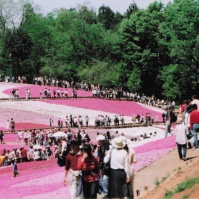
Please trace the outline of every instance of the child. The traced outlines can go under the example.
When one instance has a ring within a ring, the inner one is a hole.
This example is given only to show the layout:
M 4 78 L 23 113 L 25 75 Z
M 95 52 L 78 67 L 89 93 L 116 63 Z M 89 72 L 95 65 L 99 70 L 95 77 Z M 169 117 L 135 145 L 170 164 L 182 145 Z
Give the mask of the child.
M 15 176 L 19 175 L 17 165 L 17 158 L 14 159 L 13 168 L 13 177 L 17 177 Z

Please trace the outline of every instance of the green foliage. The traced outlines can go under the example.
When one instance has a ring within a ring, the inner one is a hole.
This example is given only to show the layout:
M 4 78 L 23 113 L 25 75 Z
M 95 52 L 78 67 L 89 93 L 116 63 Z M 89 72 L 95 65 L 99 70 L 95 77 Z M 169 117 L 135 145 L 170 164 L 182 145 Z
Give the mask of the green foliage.
M 199 184 L 199 178 L 191 178 L 193 179 L 188 179 L 182 183 L 178 184 L 176 189 L 175 190 L 176 193 L 178 193 L 185 190 L 186 189 L 187 189 L 194 186 L 195 184 Z
M 140 90 L 141 86 L 141 82 L 142 83 L 140 76 L 141 78 L 141 73 L 140 69 L 136 68 L 134 69 L 133 69 L 132 73 L 131 73 L 129 78 L 127 84 L 129 90 L 134 93 Z
M 164 195 L 164 199 L 172 199 L 172 197 L 174 193 L 173 191 L 169 191 L 167 189 Z
M 164 95 L 169 98 L 174 99 L 180 92 L 178 84 L 178 65 L 170 65 L 163 67 L 163 68 L 161 72 L 160 78 L 163 82 L 163 86 L 162 86 L 164 90 L 163 91 Z
M 199 38 L 198 34 L 199 30 L 199 5 L 198 0 L 176 0 L 165 7 L 161 2 L 155 2 L 151 4 L 145 9 L 138 9 L 137 5 L 133 2 L 129 7 L 123 16 L 118 12 L 114 13 L 110 7 L 100 6 L 98 15 L 94 10 L 88 8 L 84 5 L 80 6 L 76 9 L 60 9 L 44 15 L 35 11 L 35 6 L 28 1 L 0 0 L 0 69 L 3 71 L 12 59 L 13 68 L 17 68 L 20 74 L 32 76 L 37 75 L 43 75 L 79 81 L 84 81 L 105 86 L 120 86 L 132 92 L 138 92 L 159 97 L 163 97 L 175 99 L 180 99 L 189 98 L 192 94 L 196 94 L 199 89 Z
M 113 25 L 114 19 L 114 12 L 109 8 L 111 7 L 101 6 L 99 9 L 98 18 L 100 23 L 102 23 L 105 28 L 106 29 L 110 29 L 112 28 L 114 24 Z
M 199 184 L 199 179 L 198 177 L 196 178 L 186 179 L 185 181 L 177 185 L 177 187 L 172 191 L 167 191 L 164 196 L 165 199 L 169 199 L 173 197 L 172 196 L 176 193 L 178 193 L 190 188 L 197 184 Z M 185 197 L 186 199 L 186 196 L 182 196 Z
M 99 61 L 95 61 L 90 67 L 82 67 L 82 68 L 78 73 L 78 77 L 83 81 L 88 83 L 92 83 L 96 85 L 101 85 L 105 87 L 117 87 L 118 85 L 118 77 L 117 68 L 109 63 Z
M 184 195 L 183 194 L 182 199 L 187 199 L 188 197 L 187 193 L 186 195 Z
M 130 18 L 131 14 L 137 11 L 138 11 L 138 9 L 137 4 L 133 2 L 134 3 L 130 4 L 127 10 L 124 15 L 124 17 L 129 18 Z
M 160 184 L 159 180 L 157 179 L 159 178 L 156 178 L 154 184 L 157 186 L 161 185 Z

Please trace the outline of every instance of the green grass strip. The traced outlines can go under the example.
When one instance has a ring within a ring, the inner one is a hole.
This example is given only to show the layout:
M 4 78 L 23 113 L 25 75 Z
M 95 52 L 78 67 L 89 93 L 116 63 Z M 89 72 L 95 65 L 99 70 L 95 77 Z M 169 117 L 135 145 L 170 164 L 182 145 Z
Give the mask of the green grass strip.
M 178 193 L 190 188 L 197 184 L 199 184 L 199 177 L 195 178 L 188 179 L 183 182 L 179 184 L 177 184 L 177 187 L 172 191 L 166 191 L 166 193 L 164 195 L 164 199 L 172 199 L 172 196 L 176 193 Z

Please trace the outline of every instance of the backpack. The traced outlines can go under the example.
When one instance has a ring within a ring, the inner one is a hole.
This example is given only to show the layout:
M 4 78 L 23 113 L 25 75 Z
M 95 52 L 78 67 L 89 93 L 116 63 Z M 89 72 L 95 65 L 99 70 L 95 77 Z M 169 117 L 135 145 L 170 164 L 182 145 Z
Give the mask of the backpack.
M 170 119 L 171 123 L 175 123 L 177 121 L 177 117 L 173 111 L 170 112 L 170 117 L 171 121 Z

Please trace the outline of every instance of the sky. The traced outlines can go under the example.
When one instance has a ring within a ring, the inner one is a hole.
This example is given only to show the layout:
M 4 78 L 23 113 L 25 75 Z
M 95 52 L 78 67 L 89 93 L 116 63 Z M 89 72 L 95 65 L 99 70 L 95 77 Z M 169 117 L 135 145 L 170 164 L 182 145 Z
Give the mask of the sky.
M 43 13 L 48 13 L 57 8 L 64 8 L 68 9 L 72 8 L 76 8 L 78 4 L 81 5 L 87 5 L 87 7 L 91 7 L 92 8 L 97 12 L 99 7 L 103 5 L 108 6 L 115 12 L 119 11 L 122 15 L 127 10 L 129 6 L 133 1 L 134 0 L 32 0 L 32 2 L 40 6 Z M 137 3 L 138 8 L 147 8 L 149 4 L 155 1 L 156 0 L 135 0 L 136 5 Z M 157 2 L 161 2 L 160 1 L 165 5 L 172 0 L 157 0 Z

